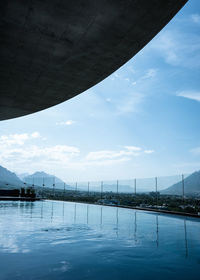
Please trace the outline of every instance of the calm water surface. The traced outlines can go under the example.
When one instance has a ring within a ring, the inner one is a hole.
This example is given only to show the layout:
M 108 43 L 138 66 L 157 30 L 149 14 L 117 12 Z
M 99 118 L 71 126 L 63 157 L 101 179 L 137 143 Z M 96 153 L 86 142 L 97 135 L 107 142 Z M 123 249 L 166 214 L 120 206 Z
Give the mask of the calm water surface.
M 143 279 L 188 279 L 199 279 L 200 259 L 200 219 L 188 218 L 118 208 L 83 204 L 51 201 L 29 202 L 16 202 L 6 201 L 0 203 L 0 280 L 9 279 L 13 280 L 18 279 L 68 279 Z

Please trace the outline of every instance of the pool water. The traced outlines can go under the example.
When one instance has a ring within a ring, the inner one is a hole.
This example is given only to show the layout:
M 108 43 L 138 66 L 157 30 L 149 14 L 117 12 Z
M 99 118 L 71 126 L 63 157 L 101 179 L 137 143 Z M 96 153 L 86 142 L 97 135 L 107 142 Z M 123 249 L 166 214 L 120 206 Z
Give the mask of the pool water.
M 143 211 L 94 205 L 66 202 L 50 201 L 22 202 L 6 201 L 0 203 L 0 280 L 14 279 L 68 279 L 106 279 L 179 279 L 198 279 L 200 266 L 200 218 L 189 218 Z

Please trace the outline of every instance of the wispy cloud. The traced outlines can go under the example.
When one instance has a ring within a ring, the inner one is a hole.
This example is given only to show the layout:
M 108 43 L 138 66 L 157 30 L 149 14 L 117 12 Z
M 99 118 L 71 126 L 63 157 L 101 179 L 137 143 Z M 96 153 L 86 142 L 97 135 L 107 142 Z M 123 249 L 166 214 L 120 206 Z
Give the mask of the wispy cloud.
M 100 160 L 83 160 L 80 162 L 76 162 L 75 165 L 78 166 L 84 167 L 91 166 L 108 166 L 120 164 L 124 162 L 130 161 L 131 159 L 130 157 L 122 156 L 124 157 L 114 158 L 109 158 L 103 159 L 103 158 Z
M 182 91 L 178 93 L 177 92 L 177 96 L 183 97 L 185 98 L 194 100 L 200 102 L 200 91 Z
M 143 79 L 147 79 L 155 77 L 157 73 L 157 69 L 153 68 L 149 68 L 151 69 L 148 69 L 146 73 L 142 78 Z
M 131 85 L 135 86 L 137 83 L 137 85 L 145 82 L 144 81 L 144 80 L 151 79 L 155 78 L 157 74 L 158 70 L 159 69 L 154 68 L 150 68 L 145 71 L 144 72 L 141 76 L 134 81 L 131 82 Z M 147 82 L 146 80 L 145 84 Z
M 116 106 L 117 113 L 120 115 L 129 113 L 138 112 L 139 110 L 139 105 L 143 102 L 144 98 L 144 95 L 140 93 L 134 92 L 127 94 Z
M 144 150 L 144 153 L 149 154 L 155 153 L 154 152 L 154 150 Z
M 168 32 L 162 32 L 153 42 L 150 46 L 160 54 L 162 55 L 167 63 L 174 65 L 178 63 L 177 48 L 178 48 L 176 40 L 175 40 L 172 32 L 166 31 Z
M 182 32 L 175 30 L 168 30 L 160 33 L 149 45 L 149 51 L 155 51 L 157 55 L 161 56 L 167 64 L 174 66 L 179 66 L 184 67 L 195 68 L 200 66 L 200 36 L 192 33 Z M 198 17 L 196 15 L 196 22 Z
M 133 152 L 134 150 L 134 152 L 137 151 L 137 152 L 142 150 L 142 148 L 141 147 L 133 146 L 124 146 L 124 148 L 126 148 L 128 150 Z
M 200 154 L 200 147 L 197 147 L 192 149 L 191 148 L 190 152 L 195 155 L 199 156 Z
M 92 161 L 110 159 L 120 158 L 126 156 L 135 156 L 139 154 L 134 150 L 129 149 L 125 148 L 124 150 L 116 151 L 105 150 L 101 151 L 91 152 L 86 156 L 86 159 Z
M 155 152 L 152 150 L 145 150 L 143 151 L 141 147 L 133 146 L 124 146 L 123 149 L 119 150 L 120 151 L 112 150 L 105 150 L 93 152 L 89 152 L 87 156 L 86 155 L 86 160 L 91 161 L 96 161 L 110 159 L 117 159 L 121 158 L 121 159 L 125 157 L 127 161 L 127 159 L 131 159 L 131 157 L 135 157 L 140 155 L 143 153 L 150 153 L 148 154 Z
M 198 14 L 193 14 L 192 13 L 191 18 L 194 23 L 200 24 L 200 15 Z
M 127 70 L 125 75 L 125 73 L 121 74 L 118 74 L 116 71 L 115 73 L 111 75 L 111 80 L 113 80 L 118 79 L 118 80 L 127 82 L 131 84 L 131 85 L 135 85 L 140 82 L 141 82 L 145 79 L 155 78 L 153 77 L 155 77 L 157 73 L 157 69 L 155 68 L 150 68 L 145 71 L 144 72 L 141 76 L 134 81 L 133 82 L 133 78 L 132 80 L 133 73 L 131 73 L 130 67 L 127 67 L 128 73 Z M 136 78 L 136 71 L 134 71 L 134 75 Z M 127 73 L 129 74 L 127 77 Z
M 58 122 L 57 121 L 56 125 L 64 125 L 69 126 L 75 124 L 76 122 L 72 120 L 66 120 L 68 121 Z
M 119 73 L 115 72 L 112 74 L 117 78 L 121 77 L 120 76 Z

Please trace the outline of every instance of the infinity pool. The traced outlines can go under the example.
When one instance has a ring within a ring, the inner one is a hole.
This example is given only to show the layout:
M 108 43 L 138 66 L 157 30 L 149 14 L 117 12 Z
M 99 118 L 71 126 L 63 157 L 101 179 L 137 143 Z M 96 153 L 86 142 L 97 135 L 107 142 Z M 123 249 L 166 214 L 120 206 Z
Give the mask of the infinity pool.
M 198 279 L 200 266 L 200 220 L 196 218 L 187 218 L 134 210 L 85 204 L 51 201 L 27 202 L 18 202 L 6 201 L 0 203 L 0 279 L 21 279 L 67 279 L 94 279 L 162 279 L 190 279 Z

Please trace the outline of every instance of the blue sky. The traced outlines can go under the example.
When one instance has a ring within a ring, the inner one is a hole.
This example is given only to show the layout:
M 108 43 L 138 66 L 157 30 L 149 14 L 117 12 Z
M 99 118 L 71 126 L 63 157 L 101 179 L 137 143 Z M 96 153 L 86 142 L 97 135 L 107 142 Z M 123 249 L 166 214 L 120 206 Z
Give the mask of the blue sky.
M 200 169 L 200 0 L 190 0 L 184 7 L 160 33 L 132 59 L 109 77 L 97 85 L 76 97 L 52 108 L 28 116 L 0 122 L 0 165 L 18 173 L 41 171 L 42 170 L 66 180 L 81 180 L 122 179 L 138 177 L 149 177 L 193 172 Z

